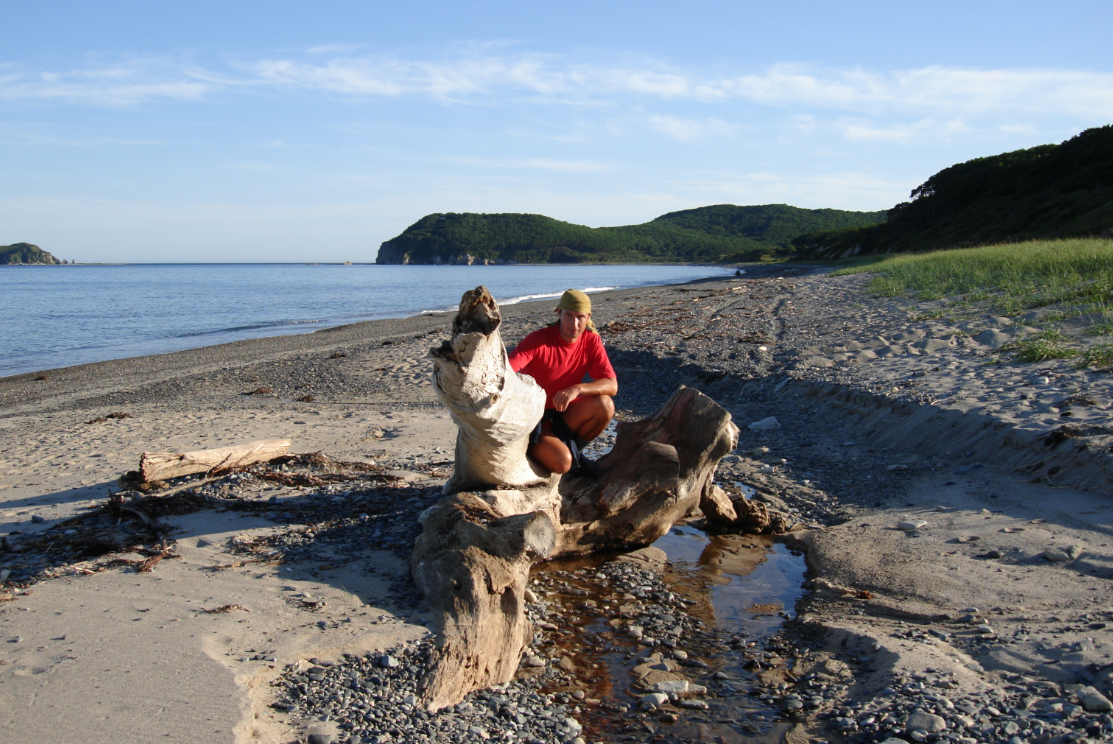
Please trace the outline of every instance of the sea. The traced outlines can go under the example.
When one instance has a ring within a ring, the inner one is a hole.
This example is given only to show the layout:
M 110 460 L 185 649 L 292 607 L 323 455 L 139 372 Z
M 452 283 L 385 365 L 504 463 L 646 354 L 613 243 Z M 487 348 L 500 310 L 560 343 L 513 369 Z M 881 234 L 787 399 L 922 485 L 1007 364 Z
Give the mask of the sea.
M 265 336 L 301 333 L 367 320 L 407 317 L 419 313 L 455 310 L 464 291 L 484 284 L 501 305 L 556 298 L 568 287 L 591 291 L 676 283 L 733 274 L 734 268 L 682 265 L 383 266 L 368 264 L 129 264 L 115 265 L 0 266 L 0 377 L 101 361 L 170 352 Z

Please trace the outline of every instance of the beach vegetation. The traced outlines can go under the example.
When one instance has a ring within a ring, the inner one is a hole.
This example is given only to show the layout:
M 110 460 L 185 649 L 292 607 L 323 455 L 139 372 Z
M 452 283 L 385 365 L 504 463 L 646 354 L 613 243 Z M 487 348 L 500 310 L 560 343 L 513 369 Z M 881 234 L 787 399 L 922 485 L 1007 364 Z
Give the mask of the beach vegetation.
M 1113 295 L 1113 239 L 1075 239 L 1070 240 L 1036 241 L 914 254 L 904 254 L 856 260 L 833 274 L 872 273 L 871 290 L 882 296 L 914 296 L 921 301 L 958 298 L 954 304 L 964 301 L 984 303 L 1006 315 L 1013 311 L 1068 303 L 1072 306 L 1090 306 L 1089 311 L 1105 306 Z
M 454 213 L 427 215 L 381 246 L 377 260 L 379 264 L 526 263 L 726 263 L 772 260 L 792 254 L 792 240 L 807 231 L 876 223 L 884 218 L 884 212 L 853 212 L 829 209 L 803 209 L 786 205 L 743 206 L 717 205 L 669 213 L 641 225 L 595 228 L 564 222 L 543 215 Z
M 1063 342 L 1034 337 L 1017 342 L 1014 347 L 1017 360 L 1028 362 L 1040 362 L 1055 359 L 1067 359 L 1078 355 L 1078 350 L 1067 346 Z
M 1053 342 L 1063 342 L 1071 340 L 1070 336 L 1064 333 L 1058 328 L 1047 327 L 1030 338 Z
M 932 301 L 931 310 L 913 314 L 917 320 L 944 319 L 954 323 L 987 313 L 1010 318 L 1016 324 L 1037 325 L 1041 330 L 1008 346 L 1018 361 L 1035 362 L 1081 356 L 1080 366 L 1104 366 L 1104 345 L 1088 345 L 1075 337 L 1113 334 L 1108 308 L 1113 294 L 1113 239 L 1076 239 L 1008 244 L 916 254 L 859 258 L 836 270 L 834 274 L 871 273 L 869 289 L 880 296 L 909 298 L 918 302 Z
M 1113 321 L 1103 321 L 1090 326 L 1087 330 L 1087 335 L 1097 335 L 1101 336 L 1108 335 L 1113 335 Z
M 1087 348 L 1081 353 L 1078 363 L 1078 368 L 1093 367 L 1109 367 L 1113 366 L 1113 344 L 1097 344 Z

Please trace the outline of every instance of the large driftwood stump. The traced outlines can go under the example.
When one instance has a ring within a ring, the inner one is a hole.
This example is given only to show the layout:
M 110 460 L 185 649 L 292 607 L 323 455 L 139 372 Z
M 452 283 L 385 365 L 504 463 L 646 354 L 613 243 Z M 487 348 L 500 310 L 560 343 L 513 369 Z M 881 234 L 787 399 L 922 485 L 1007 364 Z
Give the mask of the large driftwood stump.
M 598 461 L 604 472 L 597 478 L 549 475 L 525 457 L 528 435 L 542 415 L 544 394 L 532 379 L 511 370 L 498 330 L 500 320 L 497 305 L 484 286 L 465 293 L 453 325 L 452 339 L 433 351 L 435 389 L 459 426 L 456 450 L 456 471 L 445 487 L 445 497 L 423 515 L 423 529 L 410 559 L 414 580 L 434 609 L 437 644 L 422 683 L 423 704 L 432 711 L 459 702 L 469 691 L 511 680 L 533 632 L 525 616 L 524 592 L 532 563 L 567 555 L 646 546 L 665 534 L 676 521 L 702 504 L 722 501 L 711 480 L 720 458 L 736 447 L 738 430 L 725 410 L 695 389 L 681 388 L 656 414 L 640 422 L 618 424 L 614 449 Z

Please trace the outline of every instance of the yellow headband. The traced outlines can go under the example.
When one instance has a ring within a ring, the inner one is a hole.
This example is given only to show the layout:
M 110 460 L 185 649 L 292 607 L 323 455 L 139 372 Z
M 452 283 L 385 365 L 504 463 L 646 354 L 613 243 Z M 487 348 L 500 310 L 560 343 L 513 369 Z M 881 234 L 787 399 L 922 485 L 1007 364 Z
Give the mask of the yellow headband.
M 562 296 L 557 306 L 557 310 L 565 310 L 589 314 L 591 313 L 591 301 L 587 294 L 579 290 L 573 289 L 568 289 Z M 589 318 L 587 322 L 587 329 L 593 332 L 599 333 L 593 321 Z
M 590 299 L 587 294 L 579 290 L 573 289 L 568 289 L 562 296 L 556 308 L 561 309 L 590 314 L 592 312 Z

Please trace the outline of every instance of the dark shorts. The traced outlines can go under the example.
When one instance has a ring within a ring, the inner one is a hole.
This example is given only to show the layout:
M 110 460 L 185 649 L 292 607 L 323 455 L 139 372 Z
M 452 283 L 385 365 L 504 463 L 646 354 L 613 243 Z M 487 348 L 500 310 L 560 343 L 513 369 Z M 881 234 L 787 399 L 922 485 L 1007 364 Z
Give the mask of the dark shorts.
M 545 423 L 549 423 L 553 435 L 565 442 L 566 445 L 575 444 L 575 435 L 565 422 L 560 412 L 554 409 L 545 409 L 542 417 L 530 435 L 529 440 L 530 445 L 534 445 L 538 443 L 542 434 L 543 427 Z

